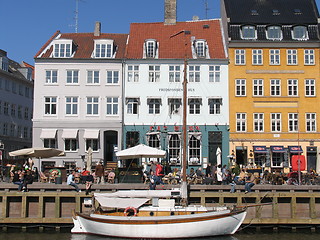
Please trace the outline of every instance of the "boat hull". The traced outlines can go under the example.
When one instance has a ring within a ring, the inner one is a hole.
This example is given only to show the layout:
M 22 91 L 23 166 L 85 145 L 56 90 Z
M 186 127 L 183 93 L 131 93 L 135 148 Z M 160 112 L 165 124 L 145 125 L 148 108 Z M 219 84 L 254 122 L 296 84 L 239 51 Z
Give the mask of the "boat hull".
M 155 217 L 125 217 L 101 216 L 94 214 L 90 216 L 78 213 L 73 217 L 74 227 L 71 231 L 72 233 L 93 234 L 115 237 L 128 238 L 186 238 L 203 237 L 223 235 L 231 235 L 235 233 L 242 223 L 246 215 L 246 211 L 230 212 L 225 211 L 221 213 L 212 212 L 181 216 Z

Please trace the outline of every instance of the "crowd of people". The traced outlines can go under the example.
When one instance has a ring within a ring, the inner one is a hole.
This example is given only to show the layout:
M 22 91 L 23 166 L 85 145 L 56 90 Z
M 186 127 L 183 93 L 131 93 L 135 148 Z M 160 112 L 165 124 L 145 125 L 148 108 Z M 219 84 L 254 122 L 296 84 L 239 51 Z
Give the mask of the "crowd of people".
M 203 184 L 210 185 L 214 184 L 221 185 L 231 185 L 231 189 L 230 192 L 235 192 L 235 185 L 244 185 L 245 192 L 247 193 L 252 191 L 252 187 L 257 184 L 288 185 L 299 185 L 297 184 L 305 185 L 307 184 L 312 185 L 316 185 L 320 184 L 320 177 L 313 168 L 306 172 L 301 173 L 300 178 L 297 172 L 284 173 L 282 170 L 276 169 L 272 172 L 265 170 L 254 171 L 251 169 L 241 168 L 237 165 L 230 168 L 226 165 L 212 165 L 210 162 L 204 170 L 200 166 L 196 169 L 193 167 L 187 170 L 187 180 L 188 184 Z M 156 185 L 171 184 L 177 184 L 181 182 L 181 171 L 177 168 L 171 169 L 170 166 L 159 163 L 150 162 L 150 169 L 144 172 L 144 182 L 149 184 L 151 189 L 155 189 Z

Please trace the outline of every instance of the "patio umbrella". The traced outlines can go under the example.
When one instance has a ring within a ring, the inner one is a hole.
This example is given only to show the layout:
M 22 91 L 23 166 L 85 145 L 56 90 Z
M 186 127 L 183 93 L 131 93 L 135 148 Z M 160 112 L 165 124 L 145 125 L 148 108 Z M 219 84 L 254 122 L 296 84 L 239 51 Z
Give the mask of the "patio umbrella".
M 222 164 L 221 153 L 222 153 L 220 147 L 218 147 L 216 151 L 217 163 L 217 165 Z
M 125 159 L 144 158 L 164 158 L 166 155 L 166 151 L 160 150 L 156 148 L 153 148 L 143 144 L 139 144 L 139 145 L 120 151 L 116 153 L 116 156 L 121 160 Z
M 58 156 L 62 156 L 64 155 L 64 151 L 58 150 L 59 149 L 49 148 L 36 147 L 34 148 L 27 148 L 13 151 L 9 152 L 9 156 L 26 156 L 40 158 L 49 158 Z
M 88 148 L 87 156 L 87 160 L 86 169 L 87 171 L 91 171 L 92 159 L 92 153 L 93 151 L 91 147 Z

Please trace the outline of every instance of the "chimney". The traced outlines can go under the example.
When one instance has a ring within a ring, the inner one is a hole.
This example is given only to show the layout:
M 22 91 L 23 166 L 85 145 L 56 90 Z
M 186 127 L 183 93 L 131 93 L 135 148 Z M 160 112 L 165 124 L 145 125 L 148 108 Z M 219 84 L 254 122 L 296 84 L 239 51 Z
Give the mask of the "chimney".
M 95 24 L 94 35 L 95 36 L 100 36 L 101 32 L 101 23 L 97 21 Z
M 165 0 L 165 19 L 164 24 L 167 25 L 175 25 L 177 20 L 177 0 Z

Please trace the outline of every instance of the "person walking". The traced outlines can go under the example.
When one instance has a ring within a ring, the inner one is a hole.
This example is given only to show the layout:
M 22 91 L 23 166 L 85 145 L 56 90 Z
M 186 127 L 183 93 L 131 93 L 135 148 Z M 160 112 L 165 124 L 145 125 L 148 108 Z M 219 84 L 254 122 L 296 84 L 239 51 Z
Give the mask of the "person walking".
M 95 175 L 97 180 L 97 184 L 104 183 L 105 183 L 104 176 L 104 168 L 101 163 L 102 162 L 99 162 L 96 167 L 95 170 Z
M 77 192 L 81 192 L 81 191 L 78 186 L 75 182 L 74 180 L 75 172 L 76 171 L 72 171 L 72 173 L 68 176 L 67 181 L 67 185 L 69 185 L 73 187 L 74 187 Z

